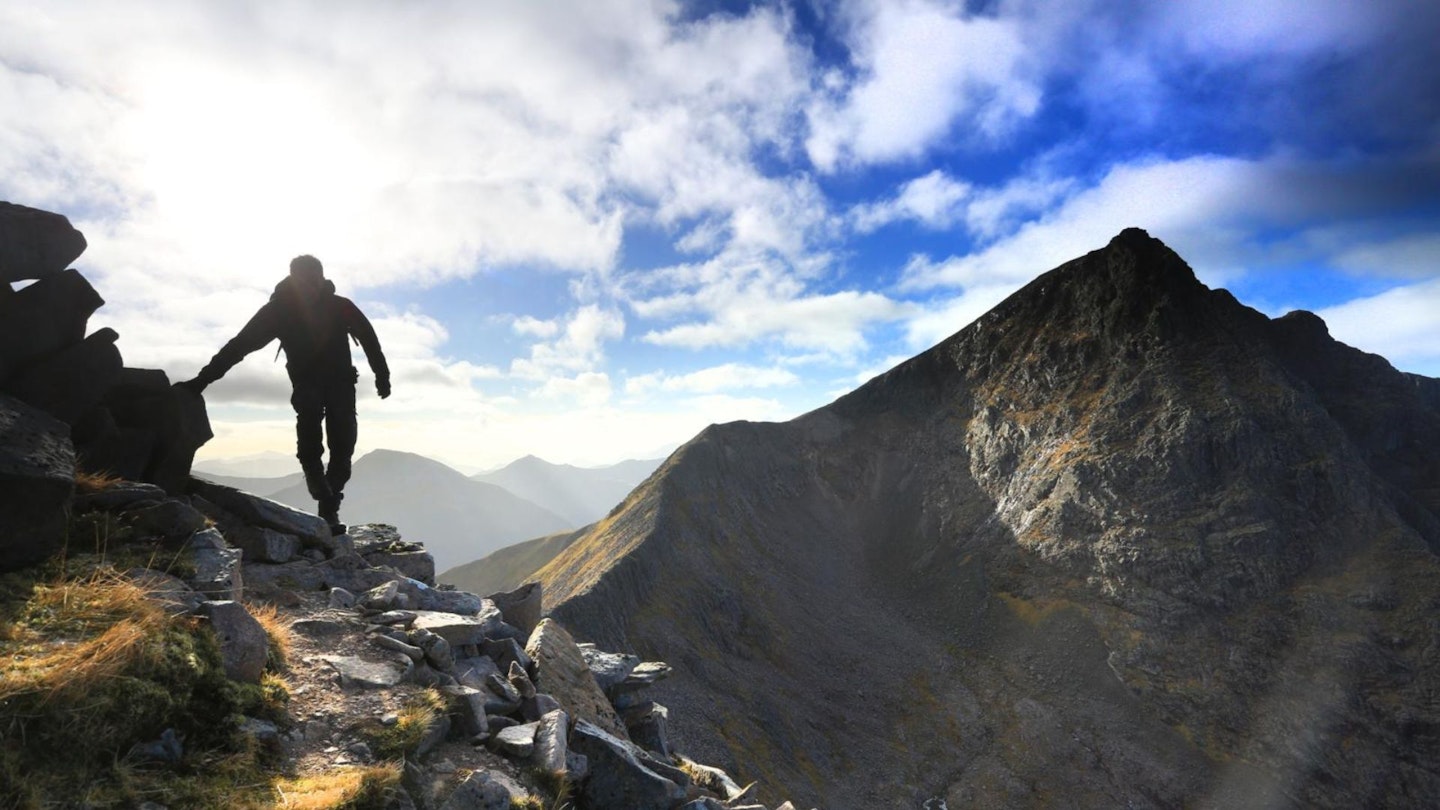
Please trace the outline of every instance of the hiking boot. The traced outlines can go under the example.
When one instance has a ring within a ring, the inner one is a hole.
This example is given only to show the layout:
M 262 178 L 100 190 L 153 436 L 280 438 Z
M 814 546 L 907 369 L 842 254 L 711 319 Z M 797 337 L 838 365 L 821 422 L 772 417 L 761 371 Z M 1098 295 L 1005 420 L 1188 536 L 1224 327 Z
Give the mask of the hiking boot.
M 319 516 L 326 521 L 333 535 L 337 536 L 345 533 L 347 529 L 346 525 L 339 522 L 338 514 L 340 498 L 332 496 L 319 502 Z

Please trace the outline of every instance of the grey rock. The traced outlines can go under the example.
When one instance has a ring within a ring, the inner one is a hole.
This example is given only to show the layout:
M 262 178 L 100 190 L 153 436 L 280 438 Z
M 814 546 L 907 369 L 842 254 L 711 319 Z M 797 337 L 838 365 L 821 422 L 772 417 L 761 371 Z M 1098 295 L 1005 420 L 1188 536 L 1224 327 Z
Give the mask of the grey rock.
M 421 609 L 465 615 L 477 615 L 486 609 L 486 602 L 480 597 L 472 593 L 439 587 L 435 588 L 416 588 L 417 604 Z
M 426 661 L 422 660 L 416 662 L 407 677 L 408 682 L 427 687 L 436 687 L 447 684 L 453 681 L 449 676 L 434 669 Z
M 235 546 L 241 549 L 246 562 L 277 563 L 288 562 L 299 554 L 301 543 L 297 536 L 262 527 L 247 527 L 226 530 L 226 537 Z
M 203 595 L 196 592 L 180 578 L 162 572 L 136 567 L 125 572 L 124 577 L 144 590 L 149 598 L 160 604 L 167 612 L 178 615 L 194 612 L 206 599 Z
M 414 626 L 419 629 L 426 629 L 446 639 L 452 647 L 463 645 L 478 645 L 500 625 L 500 612 L 492 605 L 486 604 L 477 615 L 471 616 L 435 611 L 417 611 L 417 617 Z
M 546 713 L 537 721 L 534 736 L 533 764 L 538 768 L 552 774 L 565 774 L 567 767 L 569 717 L 564 711 L 557 709 Z
M 187 538 L 193 534 L 206 528 L 207 522 L 206 516 L 191 506 L 178 500 L 169 498 L 154 504 L 125 512 L 126 518 L 134 529 L 141 534 L 166 538 Z
M 205 529 L 192 536 L 187 552 L 192 562 L 195 573 L 189 583 L 193 589 L 212 599 L 238 601 L 244 594 L 244 581 L 241 552 L 237 549 L 214 547 L 219 534 L 213 529 Z M 218 540 L 223 545 L 223 537 Z
M 664 662 L 643 662 L 631 670 L 620 683 L 608 690 L 612 696 L 632 692 L 649 686 L 669 676 L 672 671 L 671 666 Z
M 104 302 L 87 280 L 74 269 L 48 274 L 35 283 L 0 299 L 0 384 L 6 383 L 17 370 L 81 342 L 85 336 L 89 316 Z
M 7 202 L 0 202 L 0 284 L 31 279 L 41 279 L 64 270 L 83 253 L 87 245 L 84 235 L 72 226 L 64 215 Z
M 417 759 L 422 758 L 447 738 L 450 732 L 452 722 L 447 714 L 440 713 L 433 718 L 425 733 L 417 744 L 413 755 Z
M 583 782 L 589 775 L 589 761 L 587 757 L 571 749 L 566 752 L 566 769 L 569 779 L 574 783 Z
M 363 558 L 373 566 L 386 566 L 394 569 L 405 576 L 429 586 L 435 586 L 435 563 L 431 553 L 421 550 L 396 552 L 378 551 L 362 554 Z
M 67 510 L 73 493 L 76 460 L 68 426 L 41 411 L 0 393 L 0 571 L 14 569 L 43 560 L 58 550 L 64 540 Z
M 538 624 L 543 614 L 543 586 L 538 582 L 529 582 L 511 591 L 493 594 L 489 598 L 501 612 L 506 622 L 519 629 L 522 637 L 528 637 Z
M 5 387 L 9 394 L 49 413 L 70 425 L 76 424 L 87 411 L 99 404 L 110 388 L 119 378 L 123 363 L 119 350 L 115 344 L 119 334 L 112 329 L 104 327 L 82 341 L 12 374 Z
M 339 542 L 331 535 L 328 524 L 316 515 L 305 513 L 274 501 L 195 477 L 190 480 L 190 490 L 249 524 L 268 528 L 298 537 L 305 545 L 322 549 L 329 553 L 339 551 Z
M 624 739 L 628 736 L 614 708 L 596 682 L 579 648 L 566 630 L 551 618 L 540 621 L 526 645 L 526 652 L 535 664 L 535 685 L 537 689 L 551 695 L 561 703 L 573 717 L 595 724 L 613 736 Z
M 522 700 L 533 700 L 537 694 L 535 686 L 526 673 L 517 663 L 512 662 L 505 678 Z
M 415 633 L 420 637 L 412 640 L 423 650 L 426 658 L 437 670 L 449 672 L 454 666 L 454 658 L 451 646 L 445 639 L 437 634 L 422 630 Z
M 328 655 L 319 657 L 330 664 L 337 673 L 342 687 L 354 687 L 364 689 L 389 688 L 401 683 L 411 668 L 393 661 L 372 662 L 353 656 Z
M 395 625 L 409 627 L 415 624 L 418 615 L 415 611 L 401 610 L 391 610 L 367 617 L 367 621 L 380 625 Z
M 504 715 L 494 714 L 487 714 L 487 725 L 488 729 L 491 734 L 497 733 L 503 729 L 512 727 L 518 725 L 520 721 Z M 494 696 L 490 696 L 485 692 L 487 701 Z
M 184 749 L 182 740 L 174 728 L 165 728 L 158 740 L 142 743 L 138 743 L 130 749 L 126 758 L 142 762 L 156 762 L 172 764 L 180 762 L 183 758 Z
M 519 797 L 503 782 L 490 772 L 481 770 L 472 773 L 462 782 L 441 806 L 440 810 L 510 810 L 513 801 Z
M 248 563 L 243 565 L 243 576 L 252 593 L 259 594 L 273 593 L 283 589 L 302 591 L 313 591 L 324 587 L 324 575 L 312 563 L 301 561 L 294 561 L 284 564 Z
M 441 692 L 446 695 L 449 703 L 449 713 L 458 725 L 461 732 L 469 738 L 489 735 L 489 728 L 484 706 L 488 695 L 485 691 L 462 685 L 458 685 L 441 687 Z
M 681 755 L 677 759 L 681 767 L 689 774 L 696 785 L 717 795 L 729 802 L 745 796 L 753 786 L 742 788 L 722 769 L 696 762 Z
M 722 802 L 712 797 L 703 796 L 694 800 L 681 805 L 680 810 L 732 810 Z
M 347 609 L 352 608 L 356 605 L 357 598 L 354 594 L 343 588 L 335 587 L 330 589 L 329 594 L 328 603 L 330 608 Z
M 667 708 L 659 704 L 651 704 L 647 710 L 633 714 L 627 713 L 623 715 L 631 740 L 641 747 L 666 759 L 672 756 L 668 738 L 668 725 L 669 713 Z
M 677 783 L 660 775 L 643 763 L 634 746 L 585 720 L 577 720 L 570 735 L 569 746 L 588 759 L 590 774 L 580 788 L 581 799 L 592 807 L 623 807 L 632 810 L 670 810 L 686 798 L 685 790 Z
M 189 477 L 195 452 L 213 436 L 204 399 L 189 389 L 176 385 L 139 398 L 137 403 L 142 417 L 133 420 L 112 393 L 107 402 L 123 426 L 146 428 L 153 432 L 155 442 L 143 476 L 176 497 L 183 494 L 189 489 Z
M 355 629 L 355 624 L 354 620 L 342 615 L 332 613 L 312 616 L 295 620 L 290 624 L 292 631 L 311 638 L 324 638 L 342 635 Z
M 200 615 L 206 617 L 219 642 L 224 668 L 228 677 L 234 680 L 257 684 L 261 679 L 269 648 L 269 639 L 262 625 L 237 601 L 210 601 L 200 605 Z
M 503 670 L 508 672 L 512 663 L 518 663 L 528 674 L 533 668 L 533 662 L 525 652 L 520 642 L 514 639 L 487 639 L 479 645 L 482 653 L 496 662 Z
M 636 656 L 627 654 L 604 652 L 589 644 L 580 644 L 579 648 L 598 685 L 609 695 L 613 689 L 622 683 L 642 661 Z
M 396 527 L 386 524 L 359 524 L 350 526 L 347 530 L 355 553 L 363 555 L 381 550 L 396 548 L 413 551 L 417 544 L 408 543 L 402 539 Z
M 278 751 L 281 745 L 281 736 L 278 728 L 275 724 L 265 720 L 251 717 L 246 717 L 241 723 L 239 729 L 240 733 L 251 740 L 262 749 L 272 752 Z
M 384 635 L 377 635 L 372 637 L 372 641 L 376 646 L 389 651 L 399 653 L 419 663 L 425 659 L 425 652 L 420 648 Z
M 484 690 L 488 692 L 487 681 L 490 676 L 499 674 L 498 668 L 494 661 L 484 656 L 456 658 L 452 672 L 461 684 L 480 690 Z
M 128 480 L 119 482 L 103 490 L 75 495 L 73 509 L 77 513 L 96 511 L 118 512 L 145 502 L 158 503 L 169 497 L 163 489 L 153 484 Z
M 359 596 L 358 603 L 361 607 L 367 610 L 388 611 L 402 607 L 398 603 L 401 596 L 398 581 L 390 580 L 367 591 Z
M 530 722 L 536 721 L 551 711 L 563 708 L 556 699 L 546 693 L 537 693 L 535 696 L 523 699 L 520 707 L 521 715 L 525 721 Z
M 513 726 L 502 729 L 490 738 L 489 744 L 493 750 L 505 756 L 521 760 L 530 758 L 535 748 L 535 739 L 538 723 L 527 723 Z

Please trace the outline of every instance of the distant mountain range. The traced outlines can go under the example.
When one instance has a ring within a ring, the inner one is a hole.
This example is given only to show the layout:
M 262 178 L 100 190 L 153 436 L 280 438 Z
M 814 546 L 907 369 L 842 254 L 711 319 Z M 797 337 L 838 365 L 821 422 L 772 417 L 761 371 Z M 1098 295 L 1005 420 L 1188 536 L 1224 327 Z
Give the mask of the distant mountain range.
M 437 571 L 474 561 L 511 544 L 572 530 L 600 519 L 659 464 L 660 460 L 628 461 L 610 467 L 593 469 L 551 464 L 530 455 L 499 470 L 472 477 L 418 454 L 378 449 L 356 460 L 342 509 L 342 519 L 348 523 L 377 522 L 395 524 L 406 538 L 424 543 L 435 558 Z M 218 474 L 212 462 L 197 466 L 197 475 L 312 512 L 316 506 L 298 472 L 274 478 Z M 249 469 L 244 465 L 232 465 L 229 469 Z

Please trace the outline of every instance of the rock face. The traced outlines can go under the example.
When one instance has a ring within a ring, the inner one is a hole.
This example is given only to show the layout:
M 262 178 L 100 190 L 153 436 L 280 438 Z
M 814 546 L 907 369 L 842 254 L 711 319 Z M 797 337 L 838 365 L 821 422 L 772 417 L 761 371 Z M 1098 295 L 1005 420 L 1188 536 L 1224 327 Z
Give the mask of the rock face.
M 1426 806 L 1439 803 L 1440 707 L 1440 626 L 1430 619 L 1440 599 L 1440 382 L 1406 374 L 1330 338 L 1318 318 L 1303 312 L 1272 320 L 1199 283 L 1182 259 L 1133 228 L 1102 249 L 1046 273 L 958 334 L 826 407 L 784 424 L 733 423 L 709 428 L 676 453 L 611 519 L 580 537 L 540 572 L 553 618 L 604 647 L 667 660 L 683 674 L 653 688 L 671 711 L 669 742 L 739 774 L 765 774 L 807 803 L 834 809 L 922 805 L 1044 807 L 1060 796 L 1071 806 Z
M 183 492 L 196 449 L 212 436 L 203 400 L 188 391 L 171 387 L 162 370 L 124 368 L 115 330 L 101 329 L 86 337 L 88 319 L 105 301 L 77 270 L 65 267 L 85 250 L 85 239 L 63 216 L 0 202 L 0 391 L 46 412 L 70 426 L 72 441 L 82 470 L 157 484 L 174 495 Z M 18 292 L 10 288 L 11 281 L 39 279 Z
M 41 560 L 58 550 L 63 542 L 66 513 L 74 488 L 75 458 L 67 427 L 48 415 L 13 399 L 0 394 L 0 571 L 9 570 Z

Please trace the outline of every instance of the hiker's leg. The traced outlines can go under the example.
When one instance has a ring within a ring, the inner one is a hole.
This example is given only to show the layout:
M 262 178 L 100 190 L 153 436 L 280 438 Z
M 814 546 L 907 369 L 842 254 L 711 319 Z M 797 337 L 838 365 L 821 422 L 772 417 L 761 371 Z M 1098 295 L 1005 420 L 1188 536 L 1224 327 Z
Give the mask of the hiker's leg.
M 325 426 L 330 455 L 326 476 L 329 487 L 338 500 L 342 496 L 343 490 L 351 475 L 351 466 L 358 430 L 356 412 L 356 387 L 353 381 L 346 379 L 331 385 L 327 391 L 325 414 Z
M 296 385 L 290 402 L 296 413 L 297 455 L 311 497 L 323 502 L 331 497 L 331 491 L 326 480 L 323 459 L 322 421 L 324 417 L 323 400 L 319 389 L 312 385 Z

